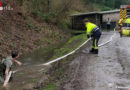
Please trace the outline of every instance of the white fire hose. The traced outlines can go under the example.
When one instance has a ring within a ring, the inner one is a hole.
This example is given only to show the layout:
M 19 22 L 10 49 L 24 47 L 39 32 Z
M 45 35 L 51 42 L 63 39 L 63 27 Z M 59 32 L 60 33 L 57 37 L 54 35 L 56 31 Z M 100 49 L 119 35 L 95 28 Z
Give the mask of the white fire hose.
M 43 64 L 40 65 L 48 65 L 58 61 L 74 53 L 87 43 L 89 43 L 87 42 L 91 40 L 91 38 L 90 38 L 81 45 L 77 48 L 71 52 L 58 58 Z M 108 41 L 103 43 L 97 46 L 99 46 L 100 47 L 107 44 L 108 43 L 112 41 L 114 36 L 115 36 L 116 33 L 115 33 L 111 36 L 111 37 Z M 114 32 L 116 31 L 115 30 L 114 28 Z

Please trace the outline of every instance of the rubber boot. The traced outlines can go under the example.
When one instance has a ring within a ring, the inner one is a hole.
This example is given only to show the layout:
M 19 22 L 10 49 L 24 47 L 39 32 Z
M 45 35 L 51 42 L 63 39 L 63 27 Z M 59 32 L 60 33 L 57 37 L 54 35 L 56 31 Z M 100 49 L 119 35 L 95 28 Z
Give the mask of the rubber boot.
M 96 49 L 95 51 L 94 49 L 94 54 L 98 54 L 98 49 Z
M 93 47 L 89 52 L 92 53 L 95 51 Z
M 122 30 L 120 33 L 120 37 L 122 37 Z

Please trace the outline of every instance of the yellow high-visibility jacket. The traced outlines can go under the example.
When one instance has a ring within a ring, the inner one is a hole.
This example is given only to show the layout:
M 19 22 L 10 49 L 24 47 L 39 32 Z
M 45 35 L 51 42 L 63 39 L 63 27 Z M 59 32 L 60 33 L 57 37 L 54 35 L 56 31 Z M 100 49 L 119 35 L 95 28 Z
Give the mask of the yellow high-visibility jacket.
M 130 18 L 127 18 L 125 21 L 125 23 L 129 23 L 130 25 Z
M 121 27 L 122 26 L 124 21 L 123 19 L 120 19 L 118 23 Z
M 86 25 L 87 32 L 86 30 L 87 35 L 91 35 L 94 28 L 95 29 L 97 26 L 96 25 L 90 22 L 89 21 Z

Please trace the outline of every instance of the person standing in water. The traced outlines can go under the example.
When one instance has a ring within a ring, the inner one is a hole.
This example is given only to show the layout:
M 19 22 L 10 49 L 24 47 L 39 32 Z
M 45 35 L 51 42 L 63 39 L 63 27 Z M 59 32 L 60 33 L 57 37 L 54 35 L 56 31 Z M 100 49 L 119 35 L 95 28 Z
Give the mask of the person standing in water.
M 17 60 L 19 56 L 19 53 L 16 51 L 12 51 L 11 54 L 11 56 L 9 56 L 2 60 L 2 62 L 0 66 L 1 68 L 0 67 L 1 71 L 0 69 L 0 74 L 2 78 L 0 79 L 2 79 L 3 77 L 3 87 L 6 87 L 8 83 L 9 74 L 11 70 L 12 65 L 15 63 L 19 65 L 20 66 L 23 64 L 21 62 Z M 1 80 L 1 81 L 2 81 L 2 80 Z

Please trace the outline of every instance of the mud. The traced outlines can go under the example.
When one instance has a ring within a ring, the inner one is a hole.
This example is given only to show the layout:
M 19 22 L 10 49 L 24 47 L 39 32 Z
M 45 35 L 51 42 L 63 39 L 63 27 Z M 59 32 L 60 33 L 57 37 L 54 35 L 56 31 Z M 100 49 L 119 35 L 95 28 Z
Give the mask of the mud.
M 115 36 L 113 39 L 113 41 L 106 45 L 99 48 L 99 55 L 88 54 L 88 47 L 79 54 L 73 61 L 69 66 L 70 66 L 69 70 L 68 70 L 70 78 L 69 80 L 65 82 L 65 83 L 61 88 L 60 86 L 60 90 L 130 90 L 130 51 L 130 38 L 128 37 L 124 37 L 120 38 L 119 34 L 117 32 Z M 100 40 L 99 44 L 103 42 L 108 40 L 113 34 L 113 32 L 104 32 Z

